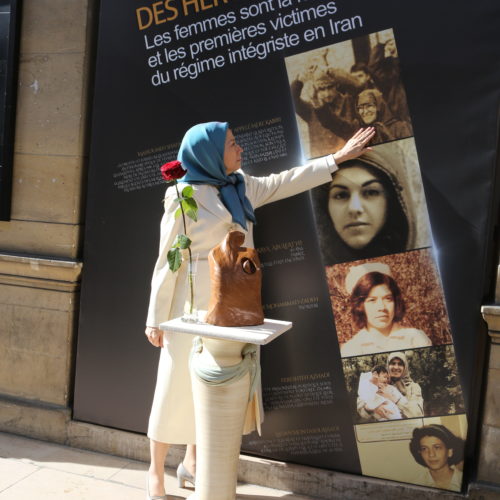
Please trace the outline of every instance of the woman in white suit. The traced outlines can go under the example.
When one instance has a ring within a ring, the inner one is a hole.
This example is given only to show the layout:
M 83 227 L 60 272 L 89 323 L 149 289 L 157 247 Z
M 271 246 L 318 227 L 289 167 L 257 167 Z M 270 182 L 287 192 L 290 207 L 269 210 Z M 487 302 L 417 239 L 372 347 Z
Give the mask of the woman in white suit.
M 208 254 L 213 247 L 220 243 L 230 230 L 237 229 L 246 234 L 244 246 L 253 247 L 254 208 L 306 191 L 321 184 L 329 182 L 339 163 L 356 157 L 366 151 L 366 146 L 375 133 L 372 128 L 358 131 L 337 153 L 311 161 L 306 165 L 264 177 L 253 177 L 240 172 L 242 148 L 238 145 L 227 123 L 211 122 L 193 126 L 185 135 L 177 157 L 188 174 L 180 181 L 193 185 L 195 198 L 199 207 L 197 223 L 187 218 L 187 236 L 192 240 L 191 253 L 199 255 L 195 289 L 195 303 L 199 309 L 207 309 L 210 290 Z M 180 487 L 186 480 L 194 484 L 195 462 L 195 423 L 188 360 L 192 342 L 189 336 L 163 332 L 159 328 L 160 323 L 182 315 L 187 297 L 187 262 L 183 263 L 178 272 L 172 273 L 168 267 L 167 254 L 177 234 L 181 232 L 181 218 L 173 217 L 178 205 L 175 188 L 168 188 L 165 197 L 165 213 L 162 219 L 159 256 L 153 274 L 146 335 L 153 345 L 162 348 L 154 399 L 148 429 L 151 446 L 151 464 L 148 475 L 148 498 L 166 499 L 164 491 L 164 464 L 169 444 L 187 444 L 186 455 L 177 472 Z M 245 429 L 250 432 L 254 427 Z

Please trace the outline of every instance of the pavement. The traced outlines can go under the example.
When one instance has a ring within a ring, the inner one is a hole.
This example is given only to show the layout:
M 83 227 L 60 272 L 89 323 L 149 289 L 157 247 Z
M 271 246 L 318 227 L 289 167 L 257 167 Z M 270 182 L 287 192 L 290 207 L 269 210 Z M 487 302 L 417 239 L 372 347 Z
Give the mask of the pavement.
M 146 499 L 145 490 L 146 471 L 148 464 L 115 456 L 83 450 L 0 432 L 0 500 L 60 500 L 142 500 Z M 297 496 L 289 492 L 248 484 L 239 484 L 237 490 L 237 500 L 261 500 L 270 499 L 299 500 L 311 500 L 312 497 Z M 165 484 L 169 500 L 182 500 L 192 495 L 194 490 L 178 488 L 174 469 L 166 469 Z

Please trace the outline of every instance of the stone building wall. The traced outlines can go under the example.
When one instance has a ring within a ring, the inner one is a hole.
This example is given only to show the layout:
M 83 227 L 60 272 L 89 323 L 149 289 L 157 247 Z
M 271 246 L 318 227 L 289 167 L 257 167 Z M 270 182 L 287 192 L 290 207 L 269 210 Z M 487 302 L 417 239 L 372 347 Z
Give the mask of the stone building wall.
M 9 409 L 0 412 L 0 428 L 9 430 L 17 403 L 49 408 L 67 409 L 71 406 L 75 335 L 79 298 L 78 291 L 82 265 L 80 261 L 82 242 L 83 215 L 82 202 L 87 159 L 85 142 L 88 125 L 88 87 L 92 34 L 89 29 L 92 10 L 90 0 L 23 0 L 22 12 L 13 176 L 12 210 L 10 222 L 0 222 L 0 351 L 2 355 L 0 366 L 0 396 Z
M 485 401 L 482 429 L 480 438 L 479 453 L 478 480 L 500 485 L 500 266 L 499 264 L 497 278 L 495 304 L 482 307 L 482 313 L 488 325 L 489 335 L 491 340 L 488 370 L 484 401 Z

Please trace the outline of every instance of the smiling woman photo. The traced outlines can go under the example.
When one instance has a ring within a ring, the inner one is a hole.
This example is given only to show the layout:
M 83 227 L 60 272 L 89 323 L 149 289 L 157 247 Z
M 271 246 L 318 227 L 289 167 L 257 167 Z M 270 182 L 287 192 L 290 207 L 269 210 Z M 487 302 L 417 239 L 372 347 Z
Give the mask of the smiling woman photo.
M 422 330 L 401 325 L 405 312 L 404 299 L 388 265 L 380 262 L 370 262 L 357 266 L 351 267 L 345 279 L 345 287 L 350 296 L 350 301 L 352 321 L 357 333 L 341 346 L 341 356 L 346 357 L 395 350 L 407 349 L 430 346 L 432 342 Z
M 400 418 L 415 418 L 424 416 L 424 403 L 421 386 L 411 378 L 408 359 L 404 352 L 394 352 L 387 355 L 386 366 L 389 378 L 389 384 L 384 387 L 379 388 L 377 394 L 383 399 L 385 398 L 396 406 L 400 413 Z M 363 398 L 358 397 L 356 406 L 357 412 L 364 422 L 371 421 L 378 421 L 386 419 L 391 419 L 391 409 L 385 404 L 381 404 L 376 407 L 370 407 Z
M 409 137 L 413 134 L 412 129 L 408 122 L 398 119 L 393 116 L 380 91 L 376 89 L 366 89 L 357 96 L 356 109 L 359 125 L 360 127 L 374 126 L 376 133 L 373 144 Z
M 412 438 L 409 445 L 411 454 L 417 463 L 425 468 L 413 482 L 420 485 L 456 491 L 460 491 L 462 483 L 462 471 L 455 466 L 463 461 L 464 440 L 454 435 L 445 425 L 433 424 L 414 429 Z
M 411 212 L 413 205 L 410 194 L 399 178 L 396 167 L 388 156 L 372 149 L 356 159 L 344 162 L 332 178 L 330 183 L 315 189 L 313 193 L 313 202 L 321 252 L 325 266 L 329 266 L 339 263 L 401 252 L 414 247 L 415 241 L 414 217 Z

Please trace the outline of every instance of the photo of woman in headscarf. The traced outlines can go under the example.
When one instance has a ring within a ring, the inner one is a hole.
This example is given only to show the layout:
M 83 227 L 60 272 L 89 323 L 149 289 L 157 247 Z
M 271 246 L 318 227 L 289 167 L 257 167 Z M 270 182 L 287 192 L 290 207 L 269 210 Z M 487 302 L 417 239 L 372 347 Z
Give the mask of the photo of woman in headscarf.
M 392 30 L 385 30 L 289 56 L 285 60 L 291 94 L 294 104 L 302 149 L 306 157 L 313 158 L 327 153 L 329 145 L 336 142 L 340 145 L 360 127 L 374 126 L 378 132 L 371 144 L 377 144 L 410 137 L 413 133 L 404 89 L 399 74 L 399 60 Z M 363 52 L 358 49 L 364 47 Z
M 345 287 L 350 296 L 350 302 L 352 322 L 357 331 L 354 336 L 341 346 L 341 356 L 346 357 L 402 349 L 425 347 L 432 345 L 432 341 L 422 330 L 401 325 L 405 312 L 405 303 L 401 292 L 394 278 L 388 265 L 380 262 L 367 262 L 369 263 L 351 267 L 345 279 Z
M 388 355 L 386 366 L 389 376 L 389 385 L 396 390 L 380 388 L 378 393 L 381 398 L 385 398 L 397 406 L 402 418 L 415 418 L 424 416 L 424 402 L 420 385 L 412 380 L 406 355 L 402 352 L 393 352 Z M 378 421 L 386 419 L 391 419 L 392 414 L 389 406 L 382 403 L 376 408 L 370 407 L 363 398 L 358 397 L 357 402 L 357 410 L 360 417 L 366 421 Z
M 453 346 L 449 344 L 388 353 L 379 353 L 341 359 L 352 412 L 353 420 L 356 424 L 421 417 L 431 418 L 464 413 L 465 408 L 460 385 Z
M 329 266 L 339 263 L 401 252 L 414 248 L 416 239 L 413 211 L 414 207 L 408 189 L 398 177 L 397 169 L 389 155 L 373 149 L 355 160 L 345 162 L 332 178 L 330 183 L 315 189 L 312 193 L 314 212 L 318 233 L 320 248 L 324 265 Z
M 413 135 L 412 127 L 409 122 L 398 119 L 394 117 L 386 103 L 381 92 L 376 89 L 366 89 L 357 95 L 356 106 L 356 111 L 360 128 L 361 127 L 373 126 L 377 132 L 371 144 L 376 144 L 380 143 L 408 137 Z
M 463 461 L 464 449 L 464 440 L 454 434 L 444 425 L 433 424 L 414 429 L 409 446 L 411 454 L 415 460 L 422 468 L 421 472 L 415 477 L 413 482 L 419 485 L 455 491 L 460 491 L 462 484 L 462 471 L 456 466 Z

